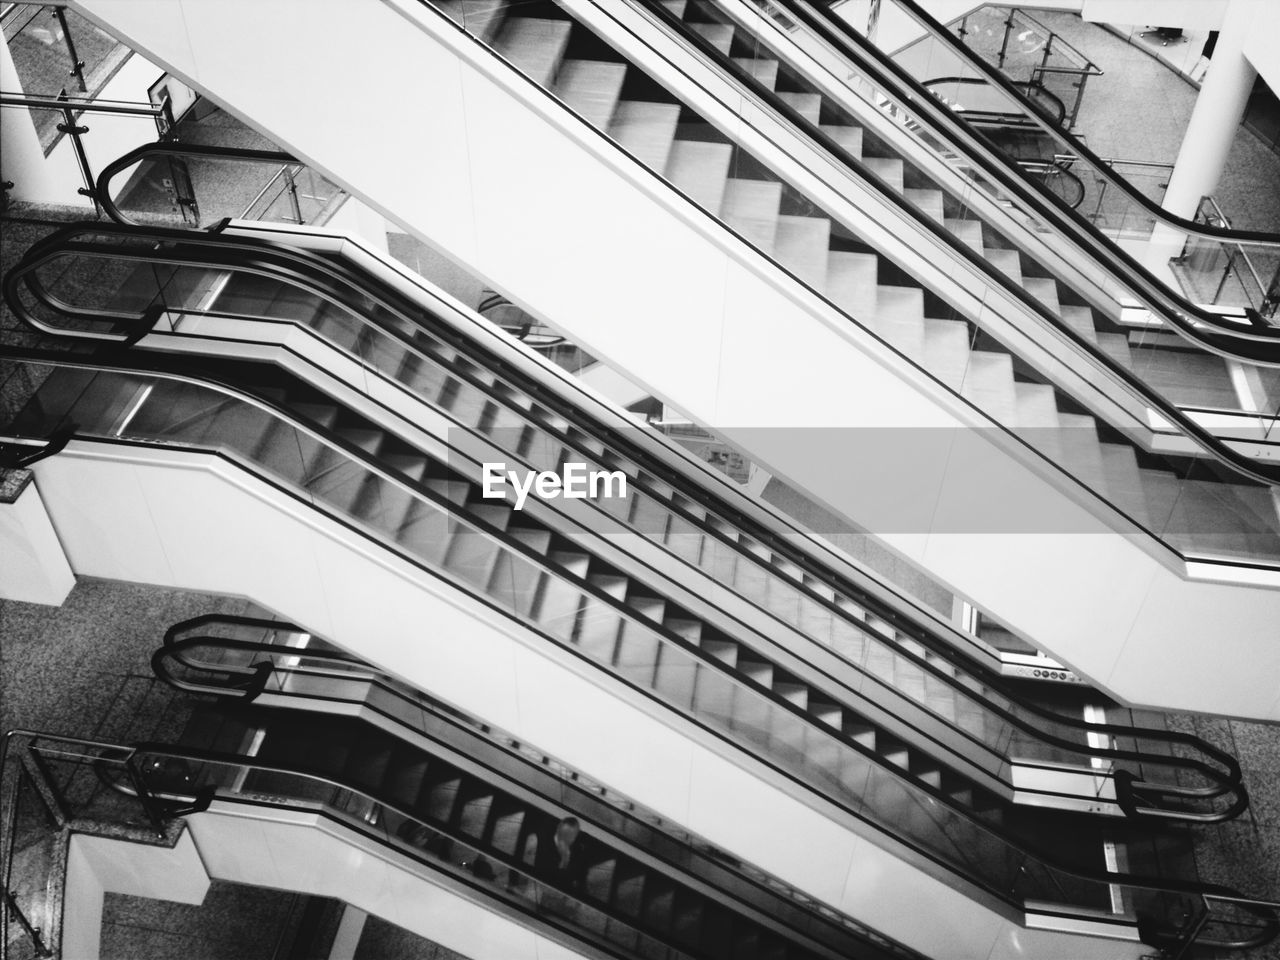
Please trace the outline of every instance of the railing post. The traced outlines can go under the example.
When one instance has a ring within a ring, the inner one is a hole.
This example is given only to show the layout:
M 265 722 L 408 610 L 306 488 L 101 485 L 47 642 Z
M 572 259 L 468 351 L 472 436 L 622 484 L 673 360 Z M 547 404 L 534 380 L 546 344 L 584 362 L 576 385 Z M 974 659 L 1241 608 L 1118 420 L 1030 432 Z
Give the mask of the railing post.
M 299 201 L 296 181 L 292 170 L 286 167 L 284 171 L 286 182 L 286 190 L 293 213 L 295 222 L 300 225 L 304 222 Z
M 76 124 L 73 109 L 69 105 L 62 108 L 64 121 L 55 128 L 71 138 L 78 166 L 86 186 L 78 189 L 78 193 L 91 199 L 94 204 L 96 216 L 101 217 L 101 208 L 98 201 L 94 178 L 82 139 L 83 134 L 89 132 L 89 127 Z M 68 98 L 65 88 L 59 94 L 58 99 L 63 102 Z
M 1235 263 L 1236 250 L 1228 250 L 1227 261 L 1217 288 L 1211 302 L 1217 304 L 1225 287 L 1232 270 Z
M 1003 70 L 1006 57 L 1006 52 L 1010 34 L 1013 28 L 1013 11 L 1011 9 L 1005 22 L 1005 28 L 1000 49 L 997 60 L 997 67 Z
M 1266 319 L 1271 319 L 1275 317 L 1280 306 L 1280 263 L 1272 276 L 1268 287 L 1265 291 L 1263 299 L 1258 312 Z
M 163 821 L 143 780 L 142 776 L 135 763 L 136 754 L 130 754 L 124 765 L 125 770 L 133 786 L 140 804 L 158 838 L 162 840 L 166 837 Z
M 76 78 L 81 93 L 87 93 L 88 89 L 83 72 L 85 62 L 79 59 L 65 16 L 65 7 L 55 6 L 53 13 L 54 17 L 58 20 L 72 64 L 69 75 Z
M 39 958 L 49 958 L 54 956 L 53 951 L 46 946 L 41 935 L 38 927 L 33 926 L 17 902 L 11 890 L 6 887 L 3 900 L 3 922 L 0 922 L 0 948 L 4 948 L 7 958 L 8 936 L 8 916 L 13 914 L 31 942 Z

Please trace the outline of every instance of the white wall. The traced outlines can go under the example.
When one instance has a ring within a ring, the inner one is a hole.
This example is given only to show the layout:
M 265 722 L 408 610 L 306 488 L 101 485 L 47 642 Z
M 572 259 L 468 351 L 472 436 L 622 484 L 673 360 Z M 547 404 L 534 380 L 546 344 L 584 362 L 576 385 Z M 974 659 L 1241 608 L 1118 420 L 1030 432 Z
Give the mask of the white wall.
M 1133 943 L 1028 929 L 959 891 L 959 880 L 935 878 L 901 858 L 899 847 L 748 755 L 723 743 L 477 602 L 215 457 L 200 454 L 112 447 L 74 441 L 63 454 L 35 465 L 52 516 L 76 573 L 247 596 L 415 684 L 555 754 L 559 758 L 816 897 L 933 956 L 967 958 L 1034 956 L 1038 960 L 1136 957 L 1140 952 Z M 935 905 L 938 915 L 923 925 L 914 906 L 922 901 Z M 787 824 L 787 830 L 761 830 L 761 823 Z

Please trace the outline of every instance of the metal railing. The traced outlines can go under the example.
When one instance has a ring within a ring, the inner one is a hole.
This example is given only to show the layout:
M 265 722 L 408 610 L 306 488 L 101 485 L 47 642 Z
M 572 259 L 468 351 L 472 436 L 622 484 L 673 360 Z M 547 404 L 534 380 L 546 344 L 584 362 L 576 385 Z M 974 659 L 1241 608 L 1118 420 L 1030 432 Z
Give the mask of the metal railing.
M 1084 54 L 1069 43 L 1059 34 L 1022 10 L 983 7 L 966 15 L 949 25 L 973 50 L 993 62 L 1012 79 L 1026 81 L 1051 92 L 1066 105 L 1064 124 L 1068 130 L 1076 125 L 1088 78 L 1102 75 L 1103 71 Z M 981 21 L 1002 17 L 999 49 L 994 51 L 970 39 L 988 36 L 990 31 L 982 28 Z
M 1215 305 L 1242 306 L 1255 310 L 1264 320 L 1274 320 L 1280 303 L 1280 255 L 1266 256 L 1258 250 L 1251 251 L 1241 243 L 1226 244 L 1206 243 L 1189 236 L 1178 260 L 1191 267 L 1191 275 L 1217 275 L 1216 286 L 1206 301 Z M 1213 196 L 1202 197 L 1195 215 L 1195 222 L 1226 229 L 1231 229 L 1231 223 Z M 1195 293 L 1203 295 L 1208 291 L 1197 289 Z
M 154 122 L 161 141 L 172 136 L 174 121 L 170 100 L 166 95 L 159 104 L 124 101 L 95 100 L 89 97 L 71 96 L 64 92 L 54 97 L 20 95 L 0 91 L 0 107 L 23 107 L 30 110 L 57 111 L 63 118 L 56 126 L 57 131 L 70 137 L 78 168 L 84 185 L 76 191 L 93 201 L 96 214 L 101 216 L 102 208 L 96 185 L 96 178 L 85 147 L 84 136 L 91 131 L 90 126 L 77 122 L 84 113 L 151 118 Z
M 133 748 L 93 740 L 12 729 L 0 744 L 0 862 L 3 866 L 3 896 L 0 900 L 0 960 L 16 958 L 15 946 L 25 943 L 36 958 L 60 956 L 67 838 L 72 831 L 93 833 L 107 825 L 140 842 L 167 842 L 167 821 L 194 808 L 167 807 L 147 789 Z M 130 796 L 105 789 L 100 776 L 105 771 L 131 785 Z

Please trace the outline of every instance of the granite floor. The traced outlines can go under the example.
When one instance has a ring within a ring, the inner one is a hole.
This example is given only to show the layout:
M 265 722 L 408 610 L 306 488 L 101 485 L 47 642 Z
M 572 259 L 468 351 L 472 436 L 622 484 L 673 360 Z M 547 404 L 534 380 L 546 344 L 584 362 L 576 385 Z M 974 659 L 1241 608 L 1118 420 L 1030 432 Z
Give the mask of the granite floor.
M 100 960 L 272 960 L 280 955 L 277 931 L 287 927 L 301 897 L 294 893 L 214 881 L 203 903 L 197 906 L 115 894 L 105 897 Z

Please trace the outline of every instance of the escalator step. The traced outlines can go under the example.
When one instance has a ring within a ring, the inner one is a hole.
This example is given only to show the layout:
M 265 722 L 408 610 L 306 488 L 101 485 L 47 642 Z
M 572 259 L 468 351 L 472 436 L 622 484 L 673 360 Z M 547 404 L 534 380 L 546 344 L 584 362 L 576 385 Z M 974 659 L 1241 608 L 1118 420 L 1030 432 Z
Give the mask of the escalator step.
M 451 823 L 462 782 L 462 776 L 455 771 L 448 771 L 438 774 L 431 769 L 428 773 L 428 783 L 424 792 L 419 798 L 418 809 L 427 819 L 437 823 Z
M 554 91 L 564 102 L 594 128 L 606 130 L 612 119 L 627 71 L 625 64 L 570 59 L 566 59 L 560 66 Z
M 648 598 L 629 598 L 629 602 L 643 618 L 653 621 L 659 621 L 666 630 L 693 644 L 700 644 L 702 640 L 703 622 L 679 617 L 665 617 L 665 601 Z
M 766 610 L 778 616 L 788 623 L 794 623 L 798 621 L 801 596 L 797 588 L 784 580 L 774 576 L 769 580 L 766 598 Z
M 416 805 L 424 784 L 428 767 L 428 759 L 426 754 L 417 750 L 403 750 L 398 752 L 395 762 L 390 765 L 383 787 L 388 797 L 406 807 L 412 808 Z
M 584 887 L 586 895 L 591 899 L 600 903 L 610 903 L 613 898 L 613 883 L 617 868 L 617 860 L 612 858 L 590 865 L 586 871 Z
M 541 579 L 539 592 L 532 614 L 540 625 L 566 640 L 570 639 L 577 624 L 579 610 L 583 601 L 583 597 L 580 590 L 553 574 L 548 574 Z
M 701 207 L 714 215 L 718 215 L 722 206 L 733 150 L 730 144 L 700 141 L 676 140 L 672 146 L 667 163 L 665 176 L 674 186 Z
M 778 96 L 801 115 L 805 119 L 814 124 L 819 124 L 822 101 L 821 95 L 812 93 L 779 92 Z
M 666 168 L 674 142 L 681 109 L 675 104 L 623 100 L 615 110 L 610 129 L 611 136 L 629 153 L 650 169 L 661 172 Z
M 722 54 L 728 55 L 734 35 L 734 29 L 730 26 L 724 24 L 690 23 L 690 28 L 703 37 Z
M 447 570 L 478 589 L 488 590 L 497 560 L 503 549 L 497 542 L 486 535 L 459 525 L 453 532 L 443 563 Z
M 655 689 L 666 696 L 672 702 L 681 706 L 689 706 L 693 703 L 694 690 L 700 667 L 686 652 L 663 646 L 659 649 L 653 684 Z
M 510 5 L 508 0 L 436 0 L 436 5 L 452 19 L 463 26 L 467 32 L 485 41 L 490 41 L 500 28 Z
M 494 818 L 491 836 L 489 841 L 492 848 L 501 853 L 514 857 L 520 857 L 525 815 L 524 810 L 515 810 L 499 815 Z
M 552 535 L 549 530 L 515 526 L 508 529 L 510 535 L 532 549 L 537 554 L 546 555 L 551 545 Z
M 823 123 L 821 131 L 844 148 L 846 153 L 858 161 L 863 155 L 863 128 L 841 124 Z
M 458 825 L 460 830 L 467 835 L 478 840 L 484 837 L 494 803 L 494 795 L 487 791 L 479 795 L 468 797 L 460 806 Z
M 508 18 L 494 45 L 495 50 L 543 88 L 550 85 L 567 47 L 572 27 L 568 21 L 527 18 Z
M 629 917 L 635 918 L 639 916 L 643 905 L 643 896 L 646 877 L 641 873 L 632 872 L 635 868 L 627 868 L 629 872 L 619 877 L 614 890 L 612 905 L 617 911 Z
M 645 900 L 642 913 L 642 921 L 646 926 L 661 931 L 667 930 L 672 925 L 676 894 L 676 890 L 671 884 L 660 881 L 649 883 L 645 890 Z
M 435 363 L 413 353 L 406 353 L 403 363 L 396 375 L 396 379 L 430 402 L 436 403 L 444 389 L 448 380 L 448 374 Z
M 390 767 L 395 744 L 384 734 L 379 731 L 361 737 L 354 747 L 345 765 L 344 774 L 355 784 L 370 792 L 383 787 Z
M 586 597 L 580 611 L 573 634 L 573 641 L 587 654 L 599 662 L 612 665 L 618 640 L 623 628 L 623 619 L 616 610 L 595 597 Z
M 372 474 L 369 480 L 362 488 L 358 499 L 351 509 L 354 515 L 364 520 L 373 527 L 393 535 L 398 535 L 402 529 L 412 507 L 420 500 L 415 494 L 389 480 Z
M 682 902 L 678 902 L 671 926 L 671 932 L 677 940 L 691 945 L 706 942 L 715 942 L 713 936 L 707 936 L 704 928 L 705 902 L 688 898 L 680 898 Z M 727 939 L 721 942 L 730 942 Z
M 588 554 L 571 551 L 560 550 L 551 552 L 549 558 L 552 562 L 560 567 L 570 576 L 585 581 L 590 571 L 592 557 Z
M 632 508 L 629 523 L 646 536 L 662 542 L 666 535 L 670 512 L 666 505 L 646 494 L 637 493 L 632 496 Z

